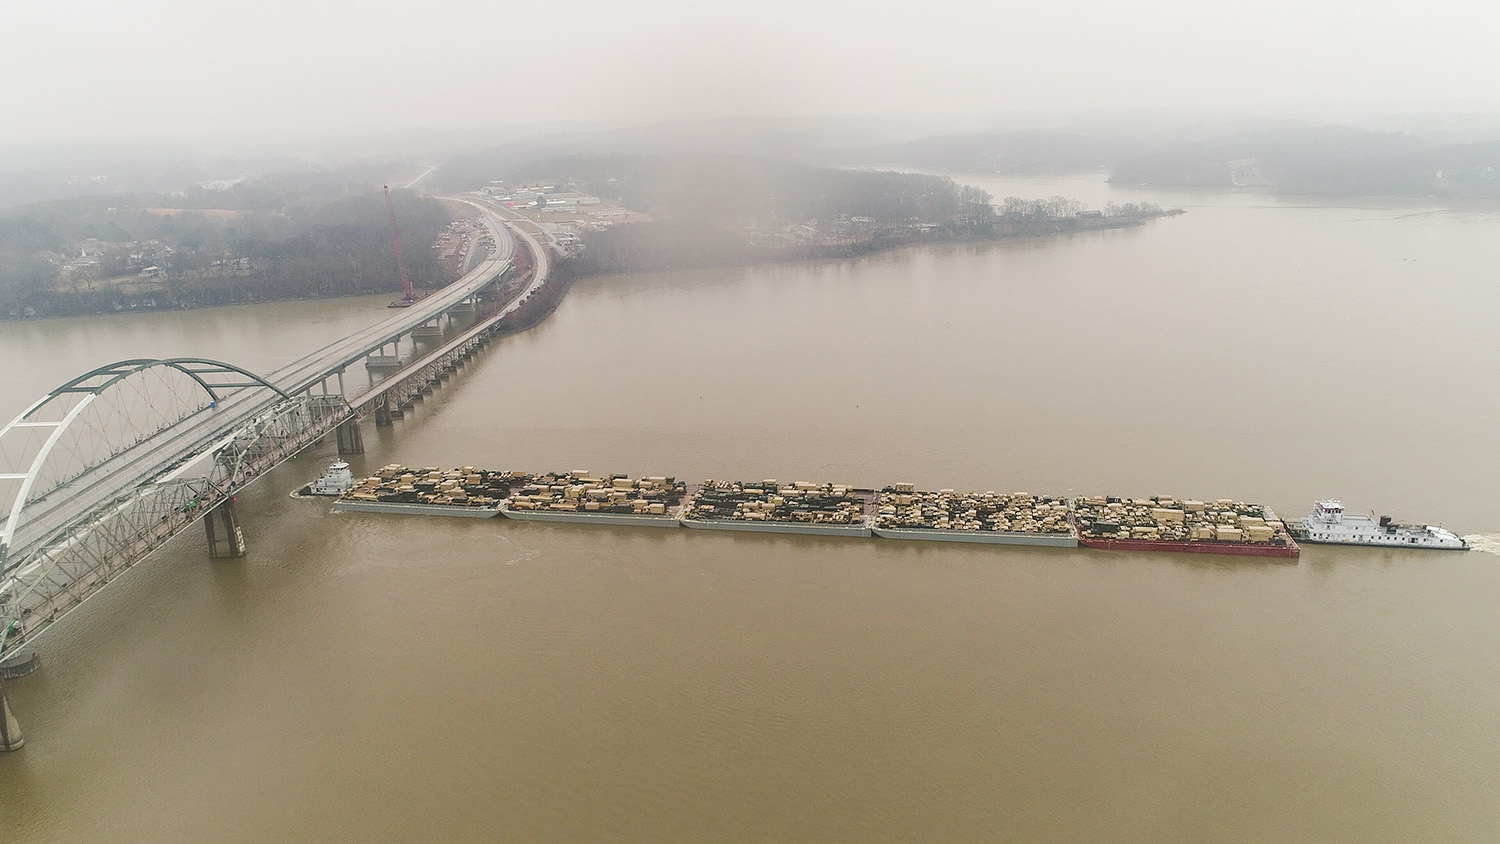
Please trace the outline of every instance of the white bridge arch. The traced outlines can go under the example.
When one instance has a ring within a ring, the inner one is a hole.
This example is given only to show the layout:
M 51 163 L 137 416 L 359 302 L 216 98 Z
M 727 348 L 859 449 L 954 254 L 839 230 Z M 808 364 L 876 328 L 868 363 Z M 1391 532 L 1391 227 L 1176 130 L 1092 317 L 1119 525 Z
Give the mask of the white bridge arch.
M 249 371 L 225 362 L 194 358 L 124 360 L 100 367 L 62 384 L 35 402 L 0 430 L 0 484 L 14 484 L 9 508 L 0 522 L 0 574 L 34 495 L 45 495 L 114 458 L 130 447 L 152 438 L 188 414 L 180 414 L 176 420 L 166 420 L 172 409 L 192 408 L 181 396 L 174 396 L 173 407 L 152 407 L 149 393 L 145 397 L 148 413 L 131 418 L 128 413 L 115 421 L 116 432 L 81 424 L 97 400 L 115 390 L 129 389 L 131 380 L 156 368 L 184 375 L 183 382 L 198 387 L 206 397 L 196 409 L 213 408 L 234 392 L 246 388 L 262 388 L 281 398 L 290 398 L 278 388 Z M 99 449 L 73 449 L 73 472 L 64 471 L 55 477 L 52 489 L 36 490 L 55 451 L 77 427 L 90 427 L 85 435 L 104 435 L 89 446 L 104 446 L 102 457 Z M 46 411 L 66 404 L 55 418 L 46 418 Z M 25 467 L 5 465 L 30 457 Z M 121 433 L 126 437 L 111 437 L 109 433 Z

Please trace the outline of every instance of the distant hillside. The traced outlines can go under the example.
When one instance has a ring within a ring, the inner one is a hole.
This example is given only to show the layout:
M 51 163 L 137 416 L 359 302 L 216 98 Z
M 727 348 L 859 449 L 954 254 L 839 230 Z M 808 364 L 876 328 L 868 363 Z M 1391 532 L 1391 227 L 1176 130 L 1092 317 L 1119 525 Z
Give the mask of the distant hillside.
M 1138 225 L 1168 212 L 1149 206 L 1124 206 L 1087 212 L 1081 202 L 1058 197 L 1028 201 L 1008 196 L 997 208 L 988 192 L 940 176 L 884 170 L 828 168 L 764 158 L 694 153 L 666 155 L 626 154 L 575 154 L 516 161 L 497 153 L 490 161 L 473 155 L 454 162 L 447 178 L 461 172 L 481 185 L 532 186 L 582 192 L 645 214 L 651 221 L 619 224 L 590 219 L 586 212 L 555 221 L 571 242 L 567 266 L 579 276 L 787 260 L 848 257 L 915 243 L 1036 236 Z
M 1186 127 L 1172 134 L 1157 130 L 1128 133 L 1083 130 L 1069 131 L 982 133 L 935 136 L 864 152 L 892 163 L 955 171 L 1015 173 L 1110 171 L 1112 182 L 1162 187 L 1213 188 L 1255 187 L 1291 194 L 1347 196 L 1366 195 L 1500 197 L 1500 140 L 1457 142 L 1398 132 L 1381 132 L 1338 126 L 1278 125 L 1213 131 L 1204 126 Z
M 967 202 L 961 187 L 945 177 L 884 171 L 825 168 L 772 159 L 695 153 L 671 155 L 625 154 L 578 154 L 518 160 L 499 153 L 488 161 L 471 155 L 445 165 L 439 174 L 448 185 L 459 172 L 471 181 L 455 189 L 470 188 L 498 179 L 511 184 L 564 181 L 586 192 L 658 218 L 690 218 L 696 222 L 731 223 L 854 216 L 885 220 L 941 222 L 964 214 Z
M 871 161 L 902 164 L 941 170 L 1027 174 L 1096 171 L 1122 156 L 1137 154 L 1145 148 L 1145 142 L 1120 135 L 1058 130 L 938 135 L 864 151 L 860 154 Z
M 400 288 L 384 202 L 377 188 L 350 185 L 342 178 L 292 176 L 253 178 L 222 189 L 82 197 L 23 205 L 0 215 L 0 318 L 172 308 L 395 291 Z M 439 286 L 449 280 L 429 248 L 452 217 L 441 202 L 396 190 L 391 196 L 406 240 L 408 265 L 418 286 Z
M 1449 144 L 1431 142 L 1411 134 L 1372 132 L 1335 127 L 1248 132 L 1160 150 L 1113 163 L 1111 181 L 1162 186 L 1205 187 L 1267 186 L 1284 193 L 1335 195 L 1405 195 L 1500 196 L 1500 180 L 1495 179 L 1500 163 L 1500 142 Z

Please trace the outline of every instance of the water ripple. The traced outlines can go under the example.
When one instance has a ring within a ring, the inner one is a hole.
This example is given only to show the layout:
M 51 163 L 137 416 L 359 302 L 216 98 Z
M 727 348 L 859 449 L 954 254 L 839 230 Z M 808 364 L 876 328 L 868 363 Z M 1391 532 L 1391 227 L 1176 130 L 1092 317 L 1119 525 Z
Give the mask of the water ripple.
M 1461 537 L 1469 544 L 1471 549 L 1488 553 L 1500 555 L 1500 534 L 1473 534 Z

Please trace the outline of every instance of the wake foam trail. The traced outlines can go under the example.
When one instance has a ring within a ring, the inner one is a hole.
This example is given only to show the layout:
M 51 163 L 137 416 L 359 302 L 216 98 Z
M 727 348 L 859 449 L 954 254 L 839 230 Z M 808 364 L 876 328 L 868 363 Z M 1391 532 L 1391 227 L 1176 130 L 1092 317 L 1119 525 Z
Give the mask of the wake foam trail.
M 1469 545 L 1471 549 L 1488 553 L 1500 555 L 1500 534 L 1475 534 L 1462 537 Z

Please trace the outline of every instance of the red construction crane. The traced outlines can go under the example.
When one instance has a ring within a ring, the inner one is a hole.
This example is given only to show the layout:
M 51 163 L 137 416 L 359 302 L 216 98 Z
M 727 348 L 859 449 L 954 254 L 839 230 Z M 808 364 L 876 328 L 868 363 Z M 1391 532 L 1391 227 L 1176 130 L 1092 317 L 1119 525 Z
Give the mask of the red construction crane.
M 395 308 L 409 307 L 427 294 L 418 294 L 413 287 L 404 258 L 404 250 L 391 199 L 388 186 L 383 186 L 384 196 L 391 232 L 392 240 L 396 255 L 403 291 L 403 297 L 389 304 L 388 307 Z

